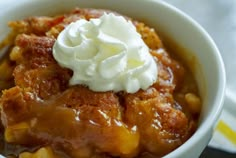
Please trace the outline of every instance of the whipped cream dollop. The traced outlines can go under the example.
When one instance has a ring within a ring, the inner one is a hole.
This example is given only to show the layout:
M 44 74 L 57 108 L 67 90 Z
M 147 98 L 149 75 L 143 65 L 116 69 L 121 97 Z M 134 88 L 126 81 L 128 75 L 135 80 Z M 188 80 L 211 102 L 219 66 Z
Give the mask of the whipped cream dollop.
M 59 35 L 53 47 L 53 55 L 55 59 L 61 66 L 73 70 L 73 75 L 70 81 L 70 85 L 75 85 L 80 84 L 87 85 L 91 90 L 104 92 L 105 91 L 125 91 L 129 93 L 134 93 L 141 89 L 145 90 L 157 80 L 157 64 L 149 52 L 149 49 L 142 39 L 140 34 L 137 32 L 135 27 L 132 23 L 121 16 L 117 16 L 111 13 L 107 14 L 106 13 L 98 19 L 91 19 L 88 21 L 84 19 L 79 20 L 68 25 Z

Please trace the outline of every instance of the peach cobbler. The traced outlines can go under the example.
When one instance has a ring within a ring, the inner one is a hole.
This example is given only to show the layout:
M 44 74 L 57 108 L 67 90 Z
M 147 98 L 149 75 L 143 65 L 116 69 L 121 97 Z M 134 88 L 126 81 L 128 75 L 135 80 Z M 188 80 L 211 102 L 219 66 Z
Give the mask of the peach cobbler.
M 28 158 L 33 157 L 63 158 L 68 157 L 72 158 L 105 157 L 162 157 L 175 149 L 189 139 L 196 129 L 201 106 L 201 102 L 198 93 L 197 86 L 191 74 L 181 61 L 174 59 L 173 54 L 169 54 L 154 29 L 147 26 L 144 23 L 122 16 L 132 24 L 139 34 L 143 41 L 147 46 L 148 53 L 154 61 L 157 73 L 151 73 L 158 78 L 149 80 L 154 82 L 150 86 L 142 88 L 132 88 L 132 84 L 137 84 L 135 79 L 131 78 L 126 85 L 130 91 L 120 90 L 118 86 L 115 90 L 96 91 L 96 87 L 105 88 L 108 83 L 110 88 L 113 84 L 109 79 L 116 80 L 116 74 L 113 73 L 113 69 L 120 70 L 116 62 L 107 62 L 103 68 L 112 68 L 104 71 L 88 63 L 89 68 L 86 76 L 79 80 L 80 84 L 74 84 L 77 80 L 70 80 L 76 75 L 73 70 L 55 60 L 54 49 L 61 33 L 73 22 L 84 19 L 84 21 L 89 22 L 104 15 L 104 12 L 111 13 L 111 11 L 94 9 L 83 9 L 77 8 L 67 14 L 50 17 L 32 17 L 22 20 L 9 22 L 10 34 L 0 45 L 9 45 L 8 56 L 0 64 L 0 89 L 2 90 L 0 99 L 1 119 L 1 154 L 10 157 Z M 102 53 L 106 52 L 105 57 L 110 50 L 122 52 L 120 56 L 124 57 L 122 53 L 125 47 L 116 43 L 116 39 L 106 37 L 106 41 L 113 40 L 109 46 L 104 45 L 105 34 L 101 36 Z M 96 83 L 97 76 L 93 76 L 92 89 L 84 84 L 89 79 L 89 75 L 98 71 L 103 74 L 107 80 L 107 84 L 101 86 L 100 82 Z M 78 50 L 82 53 L 78 58 L 87 58 L 93 55 L 90 45 L 87 49 L 86 45 Z M 88 28 L 95 27 L 84 22 L 85 29 L 81 29 L 87 38 L 92 38 L 93 34 L 86 32 Z M 130 69 L 143 63 L 132 60 L 128 61 Z M 84 68 L 77 64 L 75 68 L 79 73 L 75 76 L 80 77 Z M 142 77 L 139 84 L 150 82 Z M 128 77 L 122 76 L 118 78 L 123 82 Z M 95 60 L 103 62 L 103 56 Z M 136 56 L 134 51 L 128 56 Z M 75 41 L 66 41 L 67 45 Z M 140 74 L 138 68 L 139 75 L 143 75 L 144 68 Z M 121 16 L 117 12 L 113 15 Z M 96 19 L 93 24 L 98 25 Z M 114 25 L 113 32 L 117 31 Z M 63 60 L 68 60 L 63 55 Z M 138 55 L 142 59 L 142 53 Z

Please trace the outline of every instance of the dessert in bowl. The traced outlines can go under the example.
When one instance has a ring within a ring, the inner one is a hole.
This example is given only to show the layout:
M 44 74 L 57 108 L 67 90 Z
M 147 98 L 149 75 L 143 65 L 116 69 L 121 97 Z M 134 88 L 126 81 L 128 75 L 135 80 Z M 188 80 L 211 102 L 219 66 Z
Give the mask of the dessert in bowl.
M 9 148 L 2 153 L 19 155 L 23 158 L 35 155 L 45 154 L 51 157 L 148 157 L 152 156 L 181 157 L 186 157 L 198 156 L 209 140 L 215 120 L 219 114 L 221 106 L 224 86 L 224 72 L 222 63 L 219 53 L 209 37 L 199 26 L 173 8 L 164 3 L 157 1 L 135 1 L 136 6 L 133 10 L 125 9 L 124 5 L 128 3 L 135 4 L 131 1 L 127 2 L 104 1 L 99 2 L 72 1 L 64 6 L 48 0 L 48 2 L 27 2 L 28 8 L 36 7 L 40 10 L 46 5 L 51 8 L 55 5 L 55 9 L 44 9 L 47 17 L 26 17 L 38 14 L 35 10 L 28 10 L 28 16 L 17 17 L 18 21 L 8 20 L 12 31 L 6 41 L 13 45 L 9 50 L 9 70 L 13 70 L 14 82 L 11 88 L 4 90 L 1 99 L 1 117 L 3 126 L 5 146 Z M 180 45 L 185 47 L 190 53 L 177 54 L 178 58 L 173 57 L 172 51 L 169 52 L 165 45 L 154 30 L 158 31 L 162 37 L 169 36 Z M 209 60 L 215 66 L 210 76 L 208 64 Z M 70 12 L 62 11 L 71 9 L 77 6 L 81 7 Z M 101 8 L 110 10 L 88 9 L 82 8 Z M 145 14 L 137 16 L 137 10 Z M 141 8 L 151 8 L 148 12 Z M 210 82 L 211 77 L 215 78 L 214 82 Z M 10 14 L 11 10 L 7 10 L 5 14 Z M 206 62 L 205 57 L 212 57 Z M 193 36 L 195 40 L 189 41 L 193 38 L 187 35 Z M 154 19 L 155 14 L 159 15 Z M 191 149 L 194 145 L 196 149 Z

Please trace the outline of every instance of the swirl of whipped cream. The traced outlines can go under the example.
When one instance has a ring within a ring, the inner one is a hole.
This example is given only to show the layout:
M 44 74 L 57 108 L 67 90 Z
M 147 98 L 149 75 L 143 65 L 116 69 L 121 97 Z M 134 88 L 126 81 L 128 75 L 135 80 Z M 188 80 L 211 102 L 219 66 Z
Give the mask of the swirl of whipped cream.
M 146 89 L 157 80 L 157 64 L 149 52 L 149 49 L 144 42 L 131 21 L 128 21 L 121 16 L 117 16 L 111 13 L 109 14 L 105 14 L 99 18 L 88 21 L 84 19 L 79 20 L 68 25 L 59 35 L 53 47 L 53 55 L 56 60 L 61 66 L 73 70 L 73 75 L 70 81 L 70 85 L 75 85 L 80 84 L 87 85 L 92 91 L 125 91 L 129 93 L 134 93 L 141 89 Z

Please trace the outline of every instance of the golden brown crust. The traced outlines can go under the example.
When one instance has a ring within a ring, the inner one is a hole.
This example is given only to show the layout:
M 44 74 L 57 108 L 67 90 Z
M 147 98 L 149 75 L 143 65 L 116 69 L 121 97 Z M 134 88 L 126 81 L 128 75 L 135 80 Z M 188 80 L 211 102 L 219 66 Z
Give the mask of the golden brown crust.
M 141 140 L 140 144 L 144 151 L 148 151 L 157 155 L 163 155 L 169 152 L 186 141 L 187 138 L 189 138 L 194 127 L 191 122 L 184 113 L 179 110 L 172 107 L 174 104 L 174 100 L 171 96 L 164 99 L 162 95 L 166 95 L 159 92 L 154 88 L 150 88 L 146 91 L 139 91 L 138 93 L 134 94 L 125 95 L 125 103 L 126 107 L 125 116 L 125 122 L 128 124 L 135 125 L 139 128 Z

